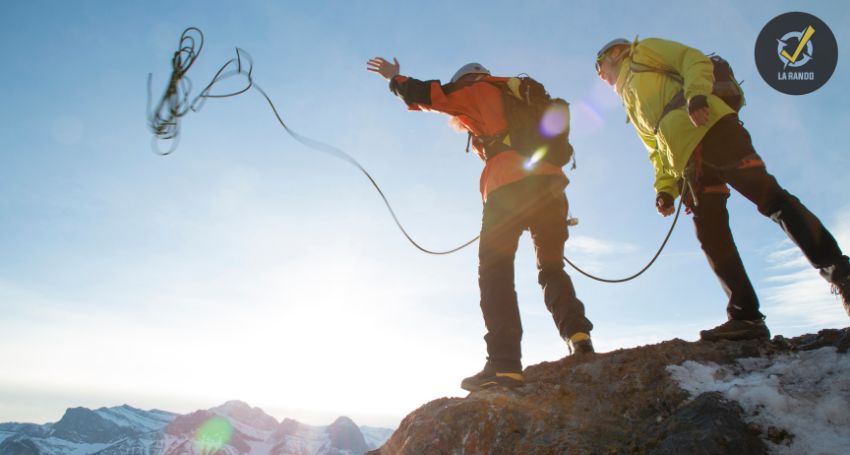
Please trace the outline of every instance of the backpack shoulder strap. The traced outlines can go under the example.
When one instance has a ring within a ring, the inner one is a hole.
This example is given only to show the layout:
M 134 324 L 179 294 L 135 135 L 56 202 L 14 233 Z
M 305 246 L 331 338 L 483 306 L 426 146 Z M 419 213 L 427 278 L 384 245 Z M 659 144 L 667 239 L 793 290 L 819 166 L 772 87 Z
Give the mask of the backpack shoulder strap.
M 667 70 L 659 68 L 649 65 L 637 62 L 636 63 L 633 59 L 630 63 L 630 71 L 634 73 L 651 72 L 665 75 L 680 84 L 683 84 L 684 80 L 680 74 L 674 71 Z
M 522 83 L 522 78 L 516 77 L 487 77 L 481 80 L 482 82 L 486 82 L 500 89 L 505 95 L 509 95 L 517 99 L 521 100 L 523 99 L 520 88 Z
M 523 99 L 521 92 L 522 79 L 518 77 L 512 77 L 507 80 L 505 84 L 509 94 L 513 96 L 518 99 Z
M 677 71 L 668 70 L 644 63 L 635 61 L 636 51 L 640 48 L 637 42 L 632 49 L 632 58 L 630 62 L 630 71 L 634 73 L 651 72 L 661 74 L 673 80 L 682 86 L 684 82 L 683 78 Z M 683 90 L 678 90 L 664 107 L 660 115 L 653 128 L 653 134 L 657 135 L 660 127 L 661 122 L 667 114 L 687 104 L 685 99 Z
M 635 73 L 650 72 L 662 74 L 674 80 L 680 84 L 683 84 L 684 80 L 682 76 L 678 72 L 657 67 L 657 66 L 647 63 L 636 61 L 635 57 L 639 56 L 639 52 L 641 47 L 639 43 L 635 43 L 632 48 L 630 67 L 630 71 Z

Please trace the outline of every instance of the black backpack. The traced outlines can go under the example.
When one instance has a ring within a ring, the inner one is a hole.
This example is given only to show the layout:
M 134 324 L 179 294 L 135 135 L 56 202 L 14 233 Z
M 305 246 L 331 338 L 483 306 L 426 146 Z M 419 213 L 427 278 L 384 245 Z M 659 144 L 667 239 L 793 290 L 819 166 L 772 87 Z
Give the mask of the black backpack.
M 743 91 L 735 76 L 730 64 L 725 59 L 713 53 L 706 55 L 713 64 L 714 81 L 712 93 L 720 98 L 737 113 L 745 104 Z M 630 68 L 632 72 L 653 72 L 666 75 L 681 85 L 685 81 L 679 73 L 635 62 L 632 60 Z M 679 90 L 664 108 L 655 128 L 656 135 L 662 119 L 670 112 L 685 105 L 684 92 Z
M 469 136 L 478 145 L 483 145 L 486 161 L 506 150 L 516 150 L 519 154 L 536 162 L 541 160 L 559 166 L 565 166 L 573 157 L 574 151 L 568 139 L 569 133 L 569 103 L 560 98 L 552 98 L 547 92 L 542 84 L 527 76 L 513 78 L 508 82 L 487 82 L 499 87 L 503 94 L 503 103 L 508 130 L 502 134 L 491 136 Z

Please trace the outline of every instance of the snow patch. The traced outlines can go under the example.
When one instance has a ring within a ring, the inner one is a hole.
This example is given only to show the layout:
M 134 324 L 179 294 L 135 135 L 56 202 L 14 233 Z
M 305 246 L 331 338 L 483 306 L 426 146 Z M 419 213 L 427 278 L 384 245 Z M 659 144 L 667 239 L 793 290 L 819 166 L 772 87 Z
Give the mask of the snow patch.
M 835 347 L 825 347 L 817 350 L 778 355 L 772 358 L 756 358 L 740 359 L 736 364 L 721 366 L 710 362 L 705 364 L 689 361 L 666 367 L 672 377 L 692 398 L 707 392 L 720 392 L 725 398 L 739 402 L 744 410 L 746 421 L 758 424 L 765 431 L 771 426 L 786 430 L 793 435 L 792 441 L 778 444 L 766 440 L 772 454 L 801 454 L 835 455 L 846 454 L 850 444 L 850 355 L 837 353 Z
M 376 449 L 384 444 L 391 437 L 394 432 L 394 429 L 372 427 L 368 426 L 361 426 L 360 429 L 368 447 L 372 450 Z
M 329 441 L 327 437 L 327 426 L 321 426 L 319 427 L 304 427 L 294 435 L 290 435 L 285 438 L 283 445 L 290 453 L 318 453 L 325 446 L 329 446 Z
M 158 431 L 163 429 L 174 419 L 175 415 L 159 411 L 145 411 L 125 405 L 118 407 L 96 409 L 95 413 L 101 417 L 114 423 L 120 427 L 129 428 L 140 431 Z
M 87 455 L 92 454 L 109 446 L 111 444 L 103 443 L 75 443 L 53 437 L 42 439 L 31 439 L 42 453 L 48 454 L 65 455 Z

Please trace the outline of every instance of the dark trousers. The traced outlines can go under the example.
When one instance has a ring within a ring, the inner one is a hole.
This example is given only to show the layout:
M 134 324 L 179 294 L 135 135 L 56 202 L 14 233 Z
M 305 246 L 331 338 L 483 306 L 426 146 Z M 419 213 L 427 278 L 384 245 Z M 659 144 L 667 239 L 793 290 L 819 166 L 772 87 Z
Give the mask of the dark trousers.
M 709 263 L 729 299 L 727 313 L 729 318 L 751 320 L 765 317 L 759 310 L 759 302 L 742 262 L 729 227 L 729 220 L 726 204 L 729 194 L 725 184 L 729 185 L 757 206 L 759 212 L 777 223 L 827 281 L 837 282 L 850 274 L 850 261 L 842 253 L 834 238 L 818 219 L 795 197 L 781 187 L 773 176 L 767 172 L 764 164 L 754 150 L 750 135 L 735 114 L 723 118 L 709 130 L 688 165 L 694 169 L 690 177 L 696 194 L 697 206 L 693 206 L 693 198 L 686 197 L 685 201 L 693 211 L 696 234 Z
M 487 331 L 485 337 L 488 353 L 488 365 L 499 371 L 521 371 L 521 344 L 522 329 L 514 283 L 514 260 L 520 236 L 524 230 L 530 230 L 537 258 L 538 280 L 543 289 L 545 303 L 553 318 L 561 336 L 567 337 L 578 332 L 589 332 L 593 326 L 585 316 L 584 306 L 577 298 L 571 279 L 564 270 L 563 251 L 568 236 L 567 225 L 568 204 L 564 191 L 566 181 L 563 177 L 543 176 L 532 176 L 493 191 L 484 205 L 479 251 L 479 283 L 481 294 L 481 307 Z

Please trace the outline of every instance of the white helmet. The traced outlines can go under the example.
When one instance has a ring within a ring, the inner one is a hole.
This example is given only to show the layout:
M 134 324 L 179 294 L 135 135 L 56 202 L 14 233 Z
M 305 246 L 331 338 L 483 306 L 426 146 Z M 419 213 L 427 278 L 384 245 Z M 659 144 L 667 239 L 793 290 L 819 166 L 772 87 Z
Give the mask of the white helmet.
M 470 63 L 461 67 L 454 75 L 451 80 L 452 84 L 458 80 L 462 77 L 468 74 L 482 74 L 491 75 L 490 71 L 482 65 L 478 63 Z

